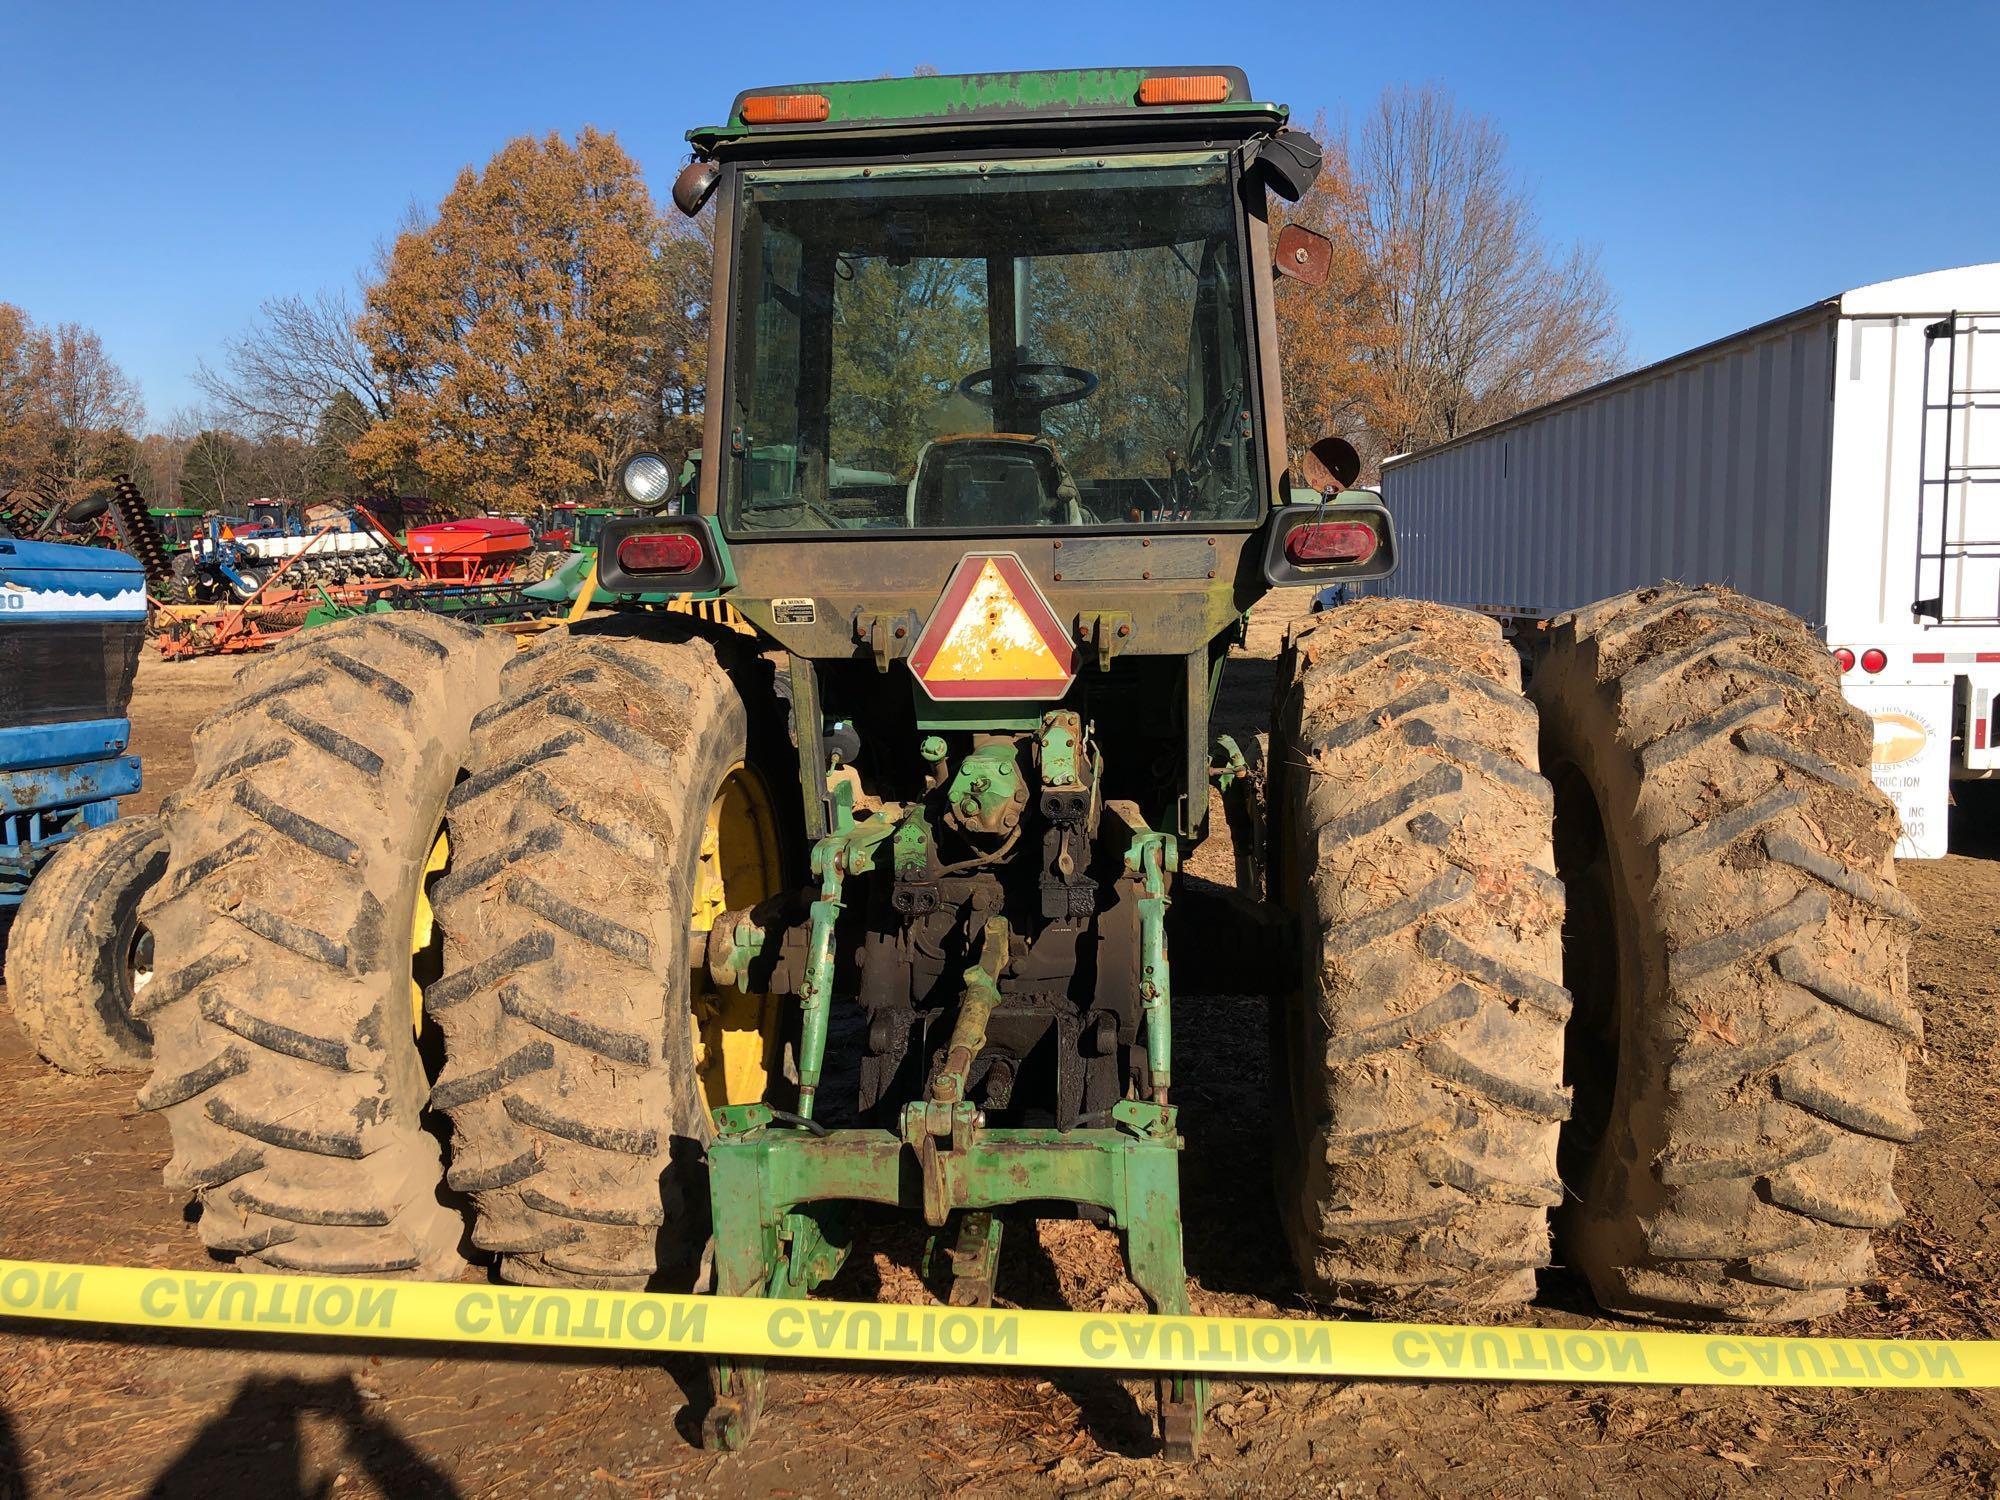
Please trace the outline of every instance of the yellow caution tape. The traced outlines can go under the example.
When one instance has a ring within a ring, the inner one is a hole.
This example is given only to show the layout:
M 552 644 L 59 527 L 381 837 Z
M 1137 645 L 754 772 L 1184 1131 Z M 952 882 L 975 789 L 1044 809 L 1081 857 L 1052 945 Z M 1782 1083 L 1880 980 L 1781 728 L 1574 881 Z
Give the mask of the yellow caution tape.
M 1601 1331 L 985 1309 L 706 1297 L 296 1276 L 223 1274 L 0 1260 L 0 1316 L 145 1327 L 764 1357 L 1231 1374 L 1781 1387 L 2000 1387 L 2000 1341 L 1773 1338 L 1656 1331 Z

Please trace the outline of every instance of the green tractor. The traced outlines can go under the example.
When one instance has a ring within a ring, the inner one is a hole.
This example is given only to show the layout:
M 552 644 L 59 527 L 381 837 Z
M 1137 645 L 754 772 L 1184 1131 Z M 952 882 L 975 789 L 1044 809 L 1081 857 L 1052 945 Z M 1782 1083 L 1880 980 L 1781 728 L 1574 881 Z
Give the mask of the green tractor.
M 1556 1241 L 1607 1309 L 1660 1319 L 1773 1321 L 1830 1313 L 1871 1270 L 1869 1231 L 1895 1221 L 1894 1151 L 1915 1132 L 1902 1081 L 1919 1027 L 1904 973 L 1911 911 L 1892 883 L 1893 815 L 1868 778 L 1869 736 L 1823 646 L 1794 619 L 1723 590 L 1642 589 L 1554 621 L 1531 663 L 1483 616 L 1365 597 L 1296 624 L 1279 664 L 1266 753 L 1214 726 L 1226 658 L 1268 590 L 1381 579 L 1394 566 L 1395 532 L 1338 441 L 1297 460 L 1282 425 L 1274 272 L 1311 280 L 1325 242 L 1272 226 L 1269 201 L 1310 187 L 1318 150 L 1233 68 L 949 76 L 750 90 L 695 145 L 675 201 L 717 210 L 705 462 L 691 512 L 667 508 L 656 457 L 628 466 L 636 513 L 605 520 L 597 571 L 607 595 L 727 601 L 714 617 L 631 602 L 550 633 L 529 650 L 435 616 L 335 624 L 246 665 L 238 702 L 201 727 L 192 782 L 175 800 L 147 1012 L 157 1050 L 143 1101 L 172 1125 L 170 1184 L 199 1196 L 206 1245 L 248 1269 L 447 1278 L 482 1260 L 512 1283 L 803 1298 L 837 1272 L 869 1215 L 920 1219 L 949 1251 L 953 1303 L 990 1303 L 1008 1218 L 1084 1213 L 1122 1233 L 1131 1277 L 1157 1311 L 1185 1311 L 1176 1026 L 1197 970 L 1271 995 L 1268 1160 L 1302 1290 L 1320 1306 L 1487 1317 L 1528 1301 Z M 764 1369 L 734 1358 L 716 1366 L 706 1438 L 739 1445 L 758 1420 Z M 1205 1382 L 1161 1376 L 1161 1441 L 1184 1456 L 1200 1441 Z M 1244 873 L 1231 903 L 1180 872 L 1226 820 Z

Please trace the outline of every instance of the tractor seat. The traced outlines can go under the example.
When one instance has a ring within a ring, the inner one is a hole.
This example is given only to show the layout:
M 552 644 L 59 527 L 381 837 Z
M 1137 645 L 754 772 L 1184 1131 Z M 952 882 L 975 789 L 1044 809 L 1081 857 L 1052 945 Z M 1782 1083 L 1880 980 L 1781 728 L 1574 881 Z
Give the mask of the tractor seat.
M 948 435 L 931 440 L 922 449 L 906 498 L 908 524 L 918 529 L 947 527 L 985 529 L 1042 526 L 1075 526 L 1083 523 L 1078 490 L 1052 442 L 1045 438 L 1013 433 Z

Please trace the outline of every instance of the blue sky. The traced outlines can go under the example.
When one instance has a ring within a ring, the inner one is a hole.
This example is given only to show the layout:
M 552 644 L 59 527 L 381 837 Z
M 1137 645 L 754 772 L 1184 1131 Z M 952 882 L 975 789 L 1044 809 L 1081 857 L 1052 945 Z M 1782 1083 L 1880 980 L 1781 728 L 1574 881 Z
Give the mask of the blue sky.
M 154 424 L 196 398 L 188 373 L 251 320 L 262 298 L 347 283 L 410 201 L 435 202 L 463 164 L 482 161 L 511 135 L 592 124 L 617 131 L 663 202 L 691 125 L 719 121 L 738 86 L 907 72 L 925 62 L 947 72 L 1120 63 L 1240 62 L 1260 96 L 1289 103 L 1300 118 L 1364 111 L 1386 85 L 1435 81 L 1499 125 L 1554 237 L 1598 243 L 1629 332 L 1631 359 L 1649 361 L 1856 284 L 2000 256 L 2000 197 L 1992 190 L 2000 98 L 1988 75 L 2000 51 L 2000 6 L 1992 3 L 1662 4 L 1202 4 L 790 5 L 538 5 L 502 0 L 483 5 L 112 5 L 0 1 L 0 292 L 39 320 L 85 322 L 142 386 Z

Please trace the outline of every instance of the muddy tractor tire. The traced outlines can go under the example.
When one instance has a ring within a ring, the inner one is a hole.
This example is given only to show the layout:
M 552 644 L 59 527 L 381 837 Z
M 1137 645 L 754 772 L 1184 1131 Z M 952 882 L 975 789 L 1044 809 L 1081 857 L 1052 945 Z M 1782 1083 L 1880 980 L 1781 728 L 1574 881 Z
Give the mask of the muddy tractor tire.
M 1300 923 L 1302 985 L 1273 1019 L 1278 1195 L 1290 1242 L 1309 1292 L 1325 1301 L 1409 1310 L 1492 1310 L 1527 1301 L 1549 1256 L 1548 1212 L 1560 1199 L 1555 1150 L 1570 1099 L 1561 1085 L 1564 1026 L 1571 1004 L 1559 978 L 1563 893 L 1553 873 L 1550 790 L 1538 771 L 1536 711 L 1520 693 L 1519 659 L 1488 619 L 1411 601 L 1366 600 L 1318 615 L 1299 629 L 1281 664 L 1270 766 L 1275 890 Z
M 1631 592 L 1557 621 L 1529 688 L 1542 711 L 1544 763 L 1557 790 L 1557 865 L 1569 887 L 1568 980 L 1578 1003 L 1567 1064 L 1578 1106 L 1563 1148 L 1563 1174 L 1577 1200 L 1558 1226 L 1567 1253 L 1606 1308 L 1668 1320 L 1778 1321 L 1832 1314 L 1873 1268 L 1869 1236 L 1902 1216 L 1890 1181 L 1898 1147 L 1919 1132 L 1905 1092 L 1906 1056 L 1922 1037 L 1905 970 L 1915 912 L 1894 885 L 1895 812 L 1870 779 L 1871 724 L 1846 702 L 1828 650 L 1792 615 L 1723 590 L 1664 586 Z
M 168 806 L 171 847 L 162 900 L 152 918 L 158 968 L 140 1003 L 156 1037 L 153 1074 L 139 1096 L 142 1107 L 164 1111 L 174 1139 L 168 1186 L 199 1195 L 204 1243 L 248 1269 L 450 1278 L 462 1268 L 463 1217 L 440 1199 L 441 1150 L 424 1117 L 429 1068 L 415 1028 L 414 985 L 427 976 L 425 884 L 444 854 L 438 839 L 447 796 L 464 765 L 474 715 L 493 698 L 512 642 L 433 616 L 356 619 L 309 632 L 239 673 L 236 700 L 197 728 L 191 783 Z
M 544 582 L 555 575 L 567 562 L 571 554 L 566 551 L 541 549 L 531 552 L 522 566 L 522 582 L 529 584 Z
M 142 903 L 159 880 L 167 859 L 167 832 L 155 816 L 123 818 L 75 836 L 37 872 L 6 936 L 6 1000 L 39 1055 L 72 1075 L 147 1069 L 152 1053 L 152 1031 L 134 1014 L 135 998 L 151 977 L 151 937 L 141 920 Z
M 449 1063 L 431 1098 L 452 1117 L 455 1147 L 450 1183 L 475 1201 L 474 1244 L 498 1256 L 502 1276 L 521 1284 L 620 1288 L 690 1284 L 709 1232 L 705 1147 L 713 1132 L 695 1032 L 705 950 L 689 936 L 718 849 L 704 834 L 724 783 L 750 760 L 750 713 L 712 643 L 699 637 L 669 641 L 600 631 L 556 634 L 507 669 L 502 698 L 478 723 L 473 774 L 452 795 L 453 871 L 437 888 L 449 965 L 426 999 L 446 1039 Z M 753 890 L 732 889 L 728 905 L 743 909 L 775 888 L 775 856 L 767 846 Z M 763 797 L 757 815 L 775 841 L 774 803 Z

